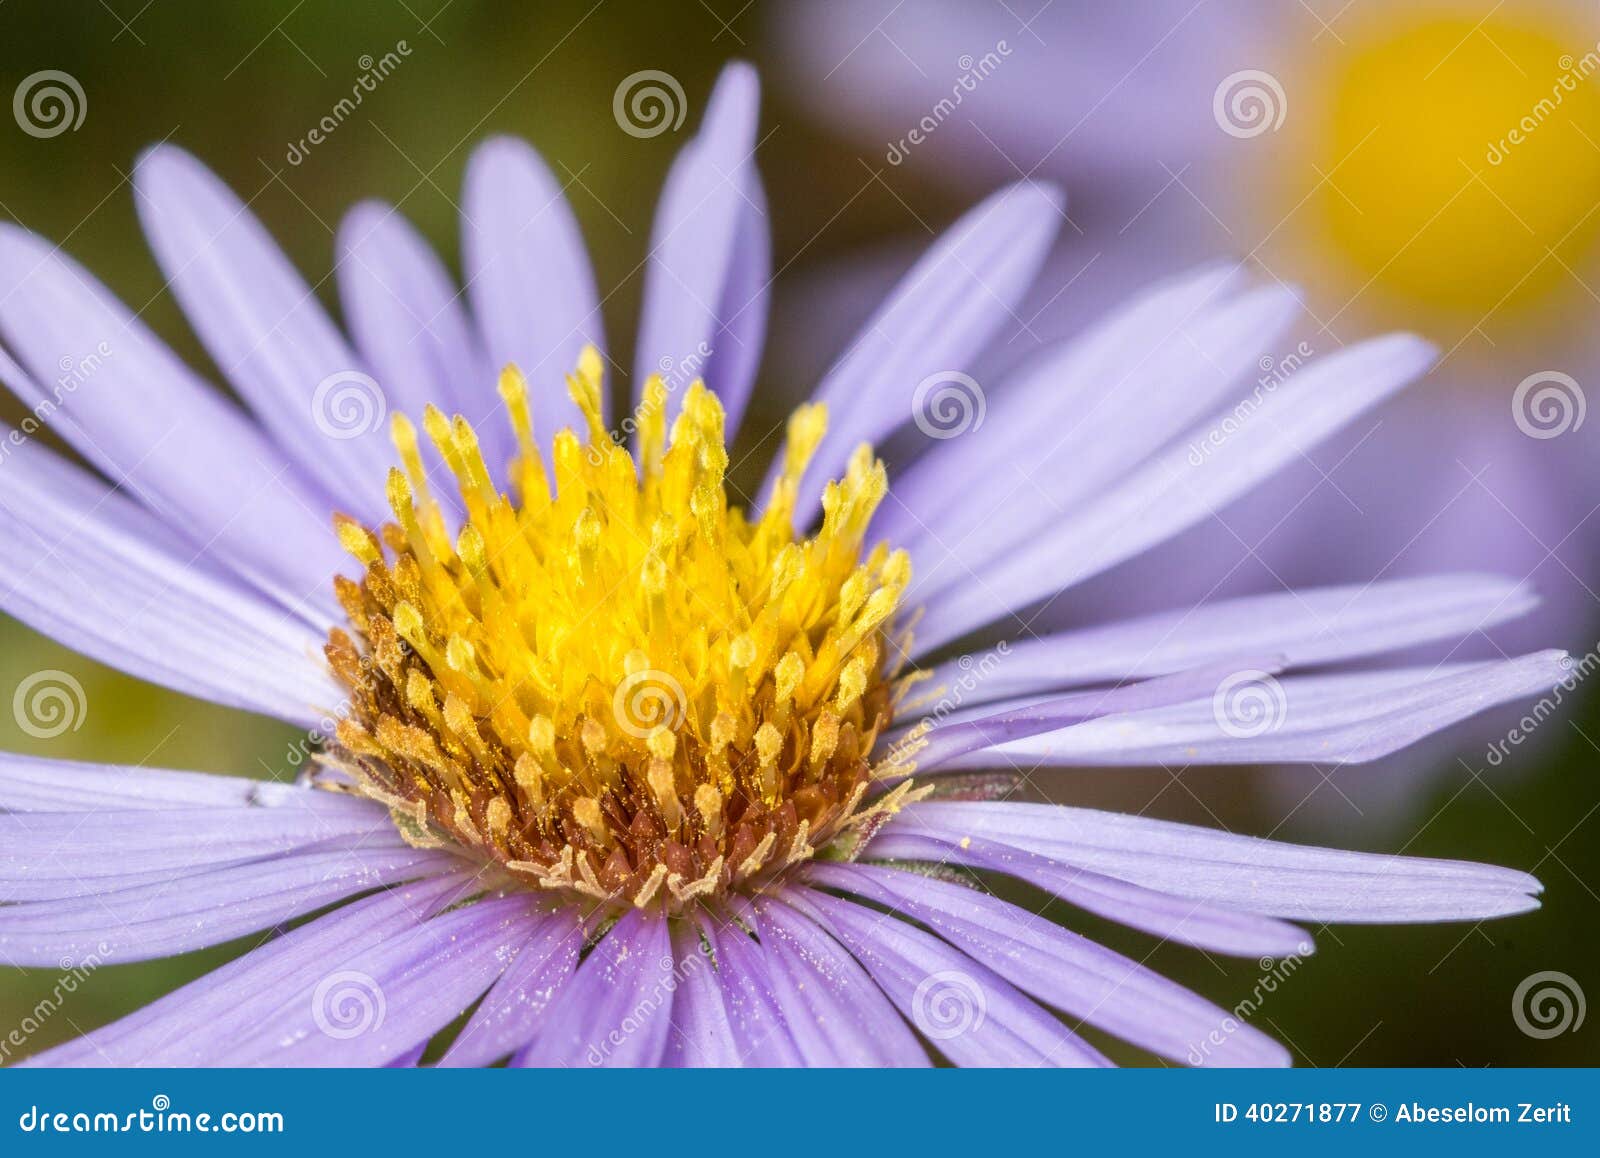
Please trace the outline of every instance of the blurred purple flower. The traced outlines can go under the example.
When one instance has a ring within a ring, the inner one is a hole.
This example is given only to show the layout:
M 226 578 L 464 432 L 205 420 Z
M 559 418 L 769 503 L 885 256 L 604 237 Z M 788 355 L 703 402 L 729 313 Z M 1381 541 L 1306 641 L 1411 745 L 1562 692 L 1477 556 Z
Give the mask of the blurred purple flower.
M 810 481 L 791 498 L 801 525 L 842 500 L 817 482 L 843 471 L 854 447 L 903 430 L 924 452 L 893 484 L 875 531 L 910 552 L 916 578 L 903 599 L 923 609 L 910 657 L 933 668 L 880 739 L 866 825 L 809 852 L 790 815 L 790 852 L 756 877 L 718 857 L 706 891 L 604 891 L 598 882 L 638 866 L 605 859 L 567 816 L 566 877 L 529 885 L 524 866 L 491 855 L 510 789 L 465 821 L 461 804 L 371 798 L 329 771 L 295 784 L 5 756 L 0 763 L 0 960 L 31 967 L 92 954 L 104 965 L 180 954 L 310 918 L 135 1014 L 34 1059 L 43 1064 L 412 1064 L 457 1019 L 444 1064 L 927 1064 L 930 1051 L 959 1064 L 1106 1064 L 1075 1029 L 1086 1024 L 1165 1057 L 1194 1064 L 1286 1064 L 1288 1053 L 1259 1030 L 1122 956 L 963 882 L 958 868 L 1009 875 L 1153 936 L 1232 956 L 1281 958 L 1310 952 L 1310 936 L 1285 922 L 1481 920 L 1536 908 L 1537 880 L 1506 868 L 1293 846 L 1138 817 L 997 799 L 1039 765 L 1373 760 L 1482 709 L 1549 689 L 1566 670 L 1554 651 L 1501 661 L 1371 669 L 1368 658 L 1510 620 L 1532 606 L 1523 585 L 1475 574 L 1249 596 L 1066 632 L 1034 634 L 1028 609 L 1190 529 L 1404 386 L 1434 359 L 1427 343 L 1399 334 L 1316 355 L 1239 422 L 1228 388 L 1292 320 L 1294 296 L 1209 266 L 1140 294 L 1077 340 L 1050 344 L 1011 374 L 982 385 L 968 371 L 1024 300 L 1062 218 L 1054 191 L 1023 182 L 975 207 L 920 260 L 815 389 L 831 415 Z M 161 146 L 139 162 L 135 185 L 146 233 L 186 315 L 248 409 L 224 400 L 83 269 L 46 241 L 13 226 L 0 230 L 0 378 L 32 404 L 63 360 L 104 345 L 111 352 L 57 401 L 52 425 L 115 485 L 17 437 L 0 474 L 0 595 L 8 612 L 99 660 L 178 690 L 326 733 L 345 691 L 317 655 L 346 619 L 328 588 L 348 566 L 326 524 L 336 508 L 378 522 L 391 460 L 381 414 L 442 402 L 475 419 L 497 409 L 489 367 L 524 367 L 542 437 L 579 415 L 560 378 L 600 334 L 596 285 L 560 185 L 526 145 L 495 139 L 472 156 L 462 205 L 469 314 L 438 258 L 394 210 L 362 204 L 341 227 L 337 274 L 352 337 L 343 336 L 246 206 L 190 155 Z M 751 396 L 767 310 L 768 250 L 755 149 L 757 81 L 738 65 L 726 72 L 668 179 L 651 244 L 637 378 L 693 354 L 733 424 Z M 632 808 L 641 842 L 664 829 L 631 781 L 605 805 Z M 1140 365 L 1136 406 L 1114 404 L 1113 370 Z M 452 640 L 422 640 L 458 672 L 476 661 Z M 951 655 L 954 642 L 982 630 L 996 659 Z M 514 448 L 484 423 L 491 462 Z M 414 675 L 442 673 L 432 655 L 406 658 Z M 1000 779 L 948 774 L 1000 767 Z
M 1460 654 L 1495 655 L 1553 637 L 1588 652 L 1600 617 L 1600 531 L 1595 476 L 1600 425 L 1582 420 L 1600 375 L 1592 338 L 1600 221 L 1600 24 L 1591 5 L 1511 3 L 1485 11 L 1459 3 L 1302 5 L 1261 3 L 1104 5 L 1067 0 L 1010 4 L 806 1 L 767 10 L 780 75 L 797 101 L 858 145 L 883 180 L 980 188 L 1021 177 L 1058 180 L 1070 192 L 1072 221 L 1038 291 L 974 372 L 981 380 L 1063 334 L 1080 333 L 1105 302 L 1173 267 L 1235 254 L 1303 302 L 1311 321 L 1268 346 L 1235 386 L 1245 401 L 1280 378 L 1300 347 L 1331 351 L 1362 325 L 1403 323 L 1438 342 L 1444 354 L 1422 384 L 1194 531 L 1057 605 L 1062 621 L 1280 586 L 1490 567 L 1536 582 L 1544 605 L 1523 622 L 1466 643 Z M 889 254 L 817 273 L 793 291 L 796 341 L 781 324 L 775 340 L 800 362 L 809 354 L 801 325 L 843 334 L 904 256 Z M 1379 797 L 1410 794 L 1426 780 L 1383 769 L 1363 788 Z M 1354 819 L 1344 802 L 1326 795 L 1341 822 Z M 1411 772 L 1438 762 L 1411 758 Z

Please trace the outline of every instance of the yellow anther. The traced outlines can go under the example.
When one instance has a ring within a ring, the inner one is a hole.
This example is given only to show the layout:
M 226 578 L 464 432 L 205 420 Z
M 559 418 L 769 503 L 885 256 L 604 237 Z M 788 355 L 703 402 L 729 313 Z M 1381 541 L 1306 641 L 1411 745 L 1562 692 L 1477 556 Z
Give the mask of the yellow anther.
M 528 730 L 528 740 L 532 751 L 543 757 L 553 756 L 556 737 L 553 721 L 547 716 L 535 715 L 530 720 Z
M 858 655 L 850 660 L 840 674 L 835 700 L 835 707 L 838 712 L 845 713 L 858 701 L 868 685 L 869 675 L 866 657 Z
M 472 644 L 461 636 L 457 635 L 450 638 L 446 646 L 446 662 L 451 669 L 458 672 L 470 672 L 476 667 L 476 655 Z
M 501 371 L 498 382 L 498 390 L 507 410 L 510 422 L 518 442 L 519 451 L 525 458 L 536 459 L 538 454 L 535 447 L 533 421 L 528 402 L 528 389 L 526 380 L 519 368 L 509 363 Z
M 423 427 L 430 440 L 445 459 L 459 480 L 463 476 L 457 465 L 459 457 L 453 440 L 450 420 L 439 408 L 430 404 L 425 408 L 423 416 Z
M 730 713 L 722 712 L 713 718 L 711 729 L 711 747 L 713 754 L 719 755 L 728 748 L 737 734 L 738 722 Z
M 779 701 L 786 701 L 792 699 L 805 673 L 805 663 L 797 653 L 791 651 L 786 653 L 775 669 L 776 691 Z
M 646 382 L 637 416 L 638 426 L 638 443 L 641 459 L 641 472 L 646 479 L 659 475 L 666 444 L 666 413 L 669 395 L 665 384 L 659 375 L 652 375 Z
M 413 517 L 413 501 L 411 487 L 403 471 L 397 468 L 391 468 L 387 476 L 386 491 L 386 498 L 391 509 L 403 524 Z
M 702 783 L 695 788 L 693 802 L 696 810 L 700 815 L 705 826 L 713 836 L 721 832 L 723 799 L 721 794 L 716 787 L 708 783 Z
M 580 409 L 588 425 L 590 443 L 597 446 L 610 445 L 611 439 L 604 420 L 602 391 L 603 363 L 598 351 L 593 345 L 586 345 L 581 352 L 576 372 L 567 378 L 569 394 Z
M 781 753 L 784 737 L 769 723 L 765 723 L 756 731 L 755 742 L 760 759 L 763 765 L 775 763 Z
M 529 753 L 522 753 L 514 763 L 513 777 L 516 784 L 530 799 L 535 808 L 542 810 L 545 804 L 544 777 L 535 759 Z
M 836 750 L 840 732 L 840 719 L 832 710 L 824 708 L 819 713 L 812 730 L 809 762 L 813 768 L 820 766 L 832 757 Z
M 513 817 L 513 812 L 508 802 L 503 797 L 493 797 L 486 807 L 486 820 L 489 833 L 497 839 L 504 839 L 509 833 Z
M 591 797 L 582 797 L 575 801 L 572 808 L 574 818 L 585 828 L 593 839 L 602 844 L 609 843 L 610 831 L 606 824 L 603 812 L 598 801 Z
M 677 739 L 674 733 L 668 728 L 664 726 L 659 726 L 651 732 L 646 744 L 649 750 L 655 757 L 662 761 L 668 761 L 672 759 L 677 747 Z
M 432 682 L 419 670 L 413 669 L 408 675 L 405 689 L 407 701 L 412 707 L 430 717 L 436 715 L 438 710 Z
M 333 519 L 337 536 L 344 551 L 355 558 L 365 566 L 370 567 L 381 563 L 382 557 L 379 545 L 372 535 L 356 521 L 342 514 L 336 514 Z
M 647 773 L 647 781 L 665 822 L 669 828 L 675 828 L 681 823 L 682 815 L 681 807 L 677 794 L 673 767 L 664 757 L 650 760 Z
M 393 610 L 393 621 L 396 631 L 411 644 L 419 647 L 427 642 L 421 613 L 411 603 L 399 603 Z
M 457 551 L 467 569 L 475 575 L 483 575 L 488 569 L 488 562 L 486 550 L 482 535 L 473 525 L 469 524 L 462 528 L 457 540 Z

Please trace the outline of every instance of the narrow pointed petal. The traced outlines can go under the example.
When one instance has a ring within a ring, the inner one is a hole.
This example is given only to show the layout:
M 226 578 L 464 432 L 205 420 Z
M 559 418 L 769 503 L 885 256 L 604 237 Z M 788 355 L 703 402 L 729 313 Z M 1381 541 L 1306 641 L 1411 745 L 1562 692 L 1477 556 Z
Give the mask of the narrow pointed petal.
M 818 866 L 807 871 L 811 881 L 889 906 L 925 924 L 961 950 L 1025 992 L 1054 1007 L 1173 1060 L 1189 1060 L 1198 1046 L 1233 1020 L 1228 1013 L 1140 965 L 1048 921 L 972 889 L 898 870 L 858 865 Z M 1283 1047 L 1249 1025 L 1239 1025 L 1226 1035 L 1226 1044 L 1202 1058 L 1209 1065 L 1286 1065 L 1289 1059 Z M 865 938 L 868 926 L 857 933 Z
M 582 925 L 569 910 L 551 913 L 530 930 L 515 957 L 479 1005 L 438 1063 L 444 1067 L 488 1065 L 510 1056 L 528 1045 L 548 1018 L 553 1004 L 564 996 L 564 989 L 576 968 L 584 938 Z
M 447 854 L 428 850 L 344 848 L 219 867 L 207 872 L 83 897 L 0 906 L 0 958 L 17 965 L 45 966 L 94 956 L 112 964 L 179 955 L 267 928 L 372 888 L 445 873 L 460 862 Z
M 1201 696 L 1209 697 L 1223 679 L 1239 669 L 1239 664 L 1224 664 L 1163 676 L 1117 687 L 1062 696 L 999 711 L 971 713 L 972 718 L 939 724 L 916 754 L 917 768 L 930 771 L 957 759 L 1006 744 L 1076 726 L 1097 719 L 1185 703 Z M 1281 666 L 1275 659 L 1253 659 L 1243 665 L 1267 675 Z
M 882 830 L 885 838 L 902 833 L 956 843 L 975 836 L 1176 896 L 1189 897 L 1246 911 L 1305 921 L 1367 923 L 1487 919 L 1535 909 L 1542 885 L 1528 873 L 1476 863 L 1342 851 L 1283 843 L 1149 818 L 1057 806 L 1010 803 L 923 802 L 909 806 Z
M 1101 1054 L 977 958 L 895 917 L 812 890 L 792 889 L 785 896 L 817 915 L 862 963 L 900 1011 L 949 1060 L 961 1066 L 1103 1066 L 1109 1064 Z
M 534 921 L 529 897 L 521 894 L 478 901 L 401 931 L 355 954 L 328 961 L 323 976 L 293 994 L 276 1010 L 262 1018 L 226 1052 L 223 1065 L 368 1066 L 385 1065 L 453 1022 L 513 962 Z
M 1070 587 L 1169 538 L 1215 512 L 1423 373 L 1437 355 L 1433 347 L 1409 335 L 1393 335 L 1327 354 L 1303 368 L 1261 404 L 1207 455 L 1197 455 L 1187 439 L 1124 474 L 1117 483 L 1045 529 L 1025 524 L 1016 526 L 1014 544 L 985 569 L 981 583 L 962 580 L 927 598 L 925 628 L 917 633 L 916 645 L 923 653 L 1011 612 Z M 1195 438 L 1207 437 L 1209 428 L 1195 432 Z
M 664 186 L 650 241 L 634 380 L 635 403 L 641 402 L 646 378 L 659 372 L 669 387 L 668 420 L 676 416 L 689 381 L 701 376 L 722 400 L 729 432 L 736 430 L 748 400 L 764 336 L 771 257 L 765 198 L 754 163 L 760 85 L 752 67 L 736 62 L 725 69 L 709 99 L 700 132 L 679 152 Z
M 1312 951 L 1312 938 L 1301 929 L 1278 920 L 1148 889 L 985 838 L 964 837 L 958 843 L 897 832 L 881 834 L 872 841 L 870 856 L 890 860 L 924 861 L 934 864 L 958 864 L 1018 877 L 1089 912 L 1168 940 L 1234 956 L 1306 955 Z
M 678 982 L 665 918 L 635 909 L 626 913 L 596 945 L 578 969 L 549 1022 L 531 1046 L 518 1054 L 514 1064 L 525 1065 L 587 1067 L 650 1067 L 659 1064 L 665 1054 L 670 1034 L 674 995 Z
M 1302 308 L 1293 288 L 1273 285 L 1206 304 L 1192 315 L 1160 319 L 1139 333 L 1117 316 L 1106 327 L 1125 336 L 1114 350 L 1101 351 L 1094 339 L 1069 339 L 1041 353 L 988 391 L 988 412 L 981 427 L 933 445 L 912 470 L 918 477 L 895 486 L 915 516 L 910 526 L 886 525 L 885 533 L 912 551 L 918 570 L 917 590 L 930 593 L 963 579 L 997 551 L 1020 539 L 1027 526 L 1056 518 L 1113 485 L 1139 463 L 1218 406 L 1259 395 L 1260 364 L 1279 350 L 1284 332 Z M 958 479 L 984 478 L 984 487 L 962 486 Z
M 196 551 L 210 554 L 292 606 L 334 607 L 328 578 L 343 564 L 343 553 L 326 521 L 334 502 L 299 468 L 291 449 L 275 445 L 243 413 L 195 373 L 83 267 L 36 235 L 6 224 L 0 227 L 0 335 L 17 360 L 0 350 L 0 381 L 36 414 L 49 415 L 51 429 L 125 491 L 181 532 Z M 282 551 L 284 541 L 297 544 L 296 551 Z M 73 368 L 64 386 L 62 367 Z
M 1570 676 L 1571 660 L 1563 652 L 1541 652 L 1506 661 L 1309 676 L 1272 677 L 1249 663 L 1215 687 L 1213 695 L 1176 705 L 1110 717 L 998 744 L 995 748 L 948 758 L 943 769 L 991 767 L 997 757 L 1037 765 L 1165 765 L 1297 762 L 1344 764 L 1374 761 L 1497 705 L 1549 691 Z M 1252 706 L 1261 708 L 1259 717 L 1234 716 Z
M 671 939 L 679 982 L 674 994 L 672 1026 L 664 1063 L 675 1068 L 739 1068 L 749 1064 L 741 1037 L 735 1027 L 735 1015 L 726 1000 L 710 954 L 703 950 L 699 921 L 675 923 Z
M 136 204 L 146 236 L 174 294 L 211 357 L 281 446 L 349 512 L 371 518 L 385 513 L 383 482 L 393 454 L 383 413 L 388 407 L 361 360 L 329 317 L 303 276 L 294 268 L 253 213 L 216 175 L 183 149 L 163 144 L 144 154 L 135 169 Z
M 290 806 L 314 811 L 325 806 L 338 813 L 350 805 L 332 793 L 313 791 L 297 785 L 259 781 L 240 776 L 58 760 L 12 753 L 0 753 L 0 812 L 111 812 L 131 810 L 159 811 L 174 808 L 274 808 Z
M 63 644 L 129 674 L 214 702 L 312 727 L 344 698 L 320 655 L 325 633 L 174 538 L 156 517 L 36 445 L 13 447 L 0 478 L 0 533 L 8 547 L 0 556 L 0 608 Z
M 461 292 L 432 247 L 395 207 L 368 200 L 348 211 L 340 225 L 337 240 L 339 259 L 336 268 L 342 306 L 354 339 L 388 400 L 390 410 L 418 417 L 430 402 L 448 413 L 466 413 L 474 420 L 491 417 L 478 430 L 503 425 L 492 420 L 499 408 L 494 376 L 467 316 Z M 490 461 L 492 471 L 504 464 Z
M 906 1022 L 869 974 L 831 934 L 802 913 L 768 897 L 755 902 L 766 957 L 771 963 L 772 993 L 807 1066 L 896 1067 L 926 1067 L 932 1062 Z
M 236 1041 L 287 1000 L 324 980 L 333 965 L 422 922 L 476 889 L 469 874 L 416 882 L 352 902 L 263 944 L 223 966 L 115 1022 L 30 1059 L 29 1064 L 51 1066 L 216 1066 Z
M 1461 574 L 1308 589 L 1229 599 L 1185 609 L 1007 643 L 976 658 L 968 656 L 937 666 L 928 681 L 929 688 L 961 687 L 963 704 L 976 704 L 1085 684 L 1148 677 L 1256 654 L 1280 654 L 1288 667 L 1307 667 L 1399 650 L 1421 643 L 1462 638 L 1526 614 L 1538 601 L 1527 585 L 1493 575 Z
M 514 363 L 528 379 L 534 426 L 543 446 L 563 427 L 586 430 L 580 411 L 567 394 L 566 381 L 585 343 L 604 349 L 604 335 L 594 277 L 578 223 L 559 181 L 532 148 L 518 138 L 496 137 L 477 147 L 469 161 L 463 194 L 462 243 L 468 293 L 492 371 Z M 483 399 L 484 412 L 498 411 L 498 401 L 491 394 Z M 494 432 L 501 424 L 485 423 L 484 430 Z
M 929 376 L 964 371 L 1012 316 L 1038 271 L 1061 223 L 1061 195 L 1052 187 L 1023 183 L 1001 190 L 967 212 L 908 273 L 821 382 L 813 398 L 828 406 L 829 429 L 811 466 L 794 514 L 797 527 L 806 525 L 819 508 L 824 482 L 838 476 L 854 448 L 862 442 L 874 443 L 913 418 L 916 389 Z
M 772 954 L 734 923 L 715 920 L 705 922 L 701 927 L 712 947 L 731 1027 L 737 1038 L 746 1064 L 755 1067 L 796 1067 L 809 1062 L 801 1029 L 792 1027 L 783 1007 Z
M 333 797 L 305 808 L 296 801 L 282 807 L 192 808 L 91 813 L 0 814 L 0 886 L 38 884 L 56 880 L 97 879 L 112 887 L 124 874 L 163 871 L 178 874 L 259 857 L 272 856 L 324 842 L 361 840 L 367 848 L 401 843 L 385 810 L 371 801 Z

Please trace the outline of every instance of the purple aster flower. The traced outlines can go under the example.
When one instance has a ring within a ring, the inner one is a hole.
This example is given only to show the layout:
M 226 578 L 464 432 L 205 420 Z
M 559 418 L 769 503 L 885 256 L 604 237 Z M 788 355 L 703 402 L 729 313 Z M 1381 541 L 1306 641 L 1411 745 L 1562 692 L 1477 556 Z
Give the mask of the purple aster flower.
M 417 1064 L 431 1043 L 445 1064 L 1106 1064 L 1078 1032 L 1087 1025 L 1180 1063 L 1285 1064 L 1288 1054 L 1259 1030 L 1125 957 L 973 885 L 1008 876 L 1162 940 L 1249 958 L 1310 952 L 1301 923 L 1481 920 L 1536 908 L 1537 881 L 1507 868 L 1294 846 L 1155 820 L 1005 799 L 1033 769 L 1055 765 L 1373 760 L 1486 707 L 1547 689 L 1564 674 L 1559 652 L 1484 663 L 1372 668 L 1370 658 L 1521 615 L 1532 600 L 1520 583 L 1463 574 L 1255 596 L 1048 635 L 1031 632 L 1032 607 L 1193 525 L 1419 375 L 1435 356 L 1419 339 L 1394 335 L 1321 356 L 1195 462 L 1189 445 L 1230 413 L 1229 382 L 1287 319 L 1293 299 L 1211 267 L 1156 287 L 977 395 L 962 374 L 1029 292 L 1061 217 L 1055 192 L 1018 184 L 980 203 L 922 258 L 794 416 L 759 495 L 732 491 L 726 446 L 752 392 L 765 321 L 769 260 L 755 150 L 756 79 L 733 66 L 671 172 L 655 222 L 627 450 L 607 425 L 597 290 L 561 188 L 528 147 L 496 139 L 473 155 L 464 198 L 467 305 L 424 242 L 389 208 L 358 206 L 340 231 L 338 276 L 351 336 L 340 332 L 246 207 L 196 160 L 167 146 L 145 155 L 135 173 L 141 220 L 177 298 L 245 406 L 225 401 L 64 253 L 15 227 L 0 232 L 0 375 L 111 481 L 13 436 L 0 480 L 5 609 L 79 650 L 148 680 L 310 729 L 324 741 L 296 784 L 10 757 L 0 760 L 0 957 L 16 965 L 149 960 L 265 933 L 243 956 L 126 1018 L 34 1059 L 45 1064 Z M 910 422 L 935 436 L 893 483 L 870 448 Z M 1106 371 L 1152 357 L 1140 409 L 1096 405 Z M 978 493 L 1014 469 L 1033 472 L 1003 520 L 986 515 Z M 100 361 L 57 398 L 42 383 L 92 350 Z M 1204 359 L 1165 360 L 1175 335 Z

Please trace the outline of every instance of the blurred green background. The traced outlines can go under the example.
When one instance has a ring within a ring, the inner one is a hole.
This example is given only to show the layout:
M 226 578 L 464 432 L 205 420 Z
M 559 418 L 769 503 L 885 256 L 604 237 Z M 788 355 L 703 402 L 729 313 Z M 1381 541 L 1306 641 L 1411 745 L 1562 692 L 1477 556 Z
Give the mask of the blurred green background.
M 619 79 L 641 69 L 666 69 L 683 84 L 692 121 L 722 62 L 736 56 L 767 61 L 760 5 L 734 0 L 513 4 L 403 0 L 356 5 L 259 0 L 230 3 L 12 0 L 0 7 L 0 75 L 5 93 L 38 69 L 62 69 L 82 82 L 88 110 L 82 128 L 47 140 L 0 130 L 0 213 L 64 244 L 196 365 L 211 369 L 166 292 L 138 232 L 127 174 L 145 144 L 170 139 L 197 153 L 244 196 L 314 283 L 330 268 L 333 228 L 344 208 L 366 196 L 395 200 L 453 263 L 458 249 L 455 205 L 466 158 L 476 140 L 499 130 L 529 137 L 564 180 L 589 242 L 602 288 L 617 287 L 606 308 L 614 356 L 626 366 L 640 286 L 637 273 L 659 184 L 681 135 L 639 140 L 620 131 L 610 110 Z M 1600 880 L 1600 704 L 1588 693 L 1570 721 L 1554 722 L 1519 774 L 1473 776 L 1474 756 L 1424 802 L 1405 852 L 1497 862 L 1535 871 L 1548 886 L 1542 912 L 1493 925 L 1319 930 L 1320 951 L 1267 999 L 1258 1022 L 1292 1046 L 1300 1065 L 1556 1065 L 1600 1062 L 1600 1015 L 1549 1041 L 1521 1033 L 1510 1012 L 1517 982 L 1540 969 L 1564 971 L 1600 998 Z M 0 748 L 49 756 L 287 778 L 292 730 L 134 682 L 63 649 L 9 620 L 0 620 L 0 694 L 6 699 L 34 671 L 68 671 L 85 689 L 87 711 L 78 729 L 48 740 L 31 737 L 0 711 Z M 863 154 L 809 126 L 804 112 L 768 90 L 759 158 L 772 201 L 776 265 L 789 280 L 884 236 L 920 235 L 960 211 L 952 196 L 904 171 L 875 182 Z M 1040 775 L 1057 799 L 1120 806 L 1289 839 L 1390 850 L 1392 833 L 1337 831 L 1264 802 L 1242 770 L 1199 770 Z M 29 1039 L 25 1053 L 120 1015 L 228 958 L 229 947 L 170 961 L 101 970 Z M 1251 994 L 1262 968 L 1151 943 L 1062 909 L 1056 914 L 1231 1007 Z M 346 122 L 296 167 L 284 155 L 351 88 L 366 56 L 380 57 L 404 40 L 411 53 Z M 0 969 L 0 1040 L 56 984 L 53 972 Z M 765 407 L 777 414 L 807 386 L 780 354 L 763 365 Z M 805 347 L 805 319 L 779 315 L 776 351 Z M 0 416 L 14 424 L 24 412 L 6 398 Z M 1295 771 L 1309 793 L 1319 776 Z

